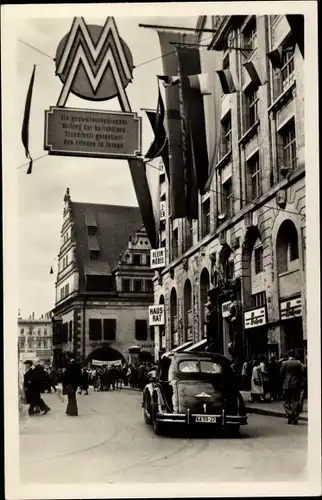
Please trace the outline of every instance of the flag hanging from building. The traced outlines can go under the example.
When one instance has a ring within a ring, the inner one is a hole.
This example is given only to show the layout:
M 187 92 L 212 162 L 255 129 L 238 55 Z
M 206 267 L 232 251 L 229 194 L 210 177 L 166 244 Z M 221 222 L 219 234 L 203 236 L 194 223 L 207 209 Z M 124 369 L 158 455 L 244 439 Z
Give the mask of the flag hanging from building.
M 151 160 L 161 156 L 168 177 L 169 179 L 169 161 L 168 140 L 164 125 L 165 113 L 165 109 L 159 85 L 158 83 L 158 98 L 157 111 L 155 112 L 148 110 L 146 112 L 148 117 L 155 136 L 153 141 L 145 156 L 146 160 Z
M 305 24 L 304 15 L 302 14 L 294 14 L 290 15 L 286 15 L 287 20 L 290 26 L 292 34 L 292 37 L 294 41 L 298 46 L 303 58 L 304 58 L 304 40 Z
M 205 186 L 208 176 L 208 157 L 206 136 L 203 94 L 192 87 L 194 84 L 200 87 L 200 81 L 199 76 L 201 72 L 200 54 L 198 48 L 176 47 L 179 64 L 179 70 L 181 74 L 181 82 L 183 105 L 185 112 L 185 116 L 183 119 L 187 121 L 189 133 L 187 137 L 192 166 L 186 167 L 192 171 L 189 175 L 190 183 L 193 183 L 195 178 L 197 182 L 198 189 L 201 194 L 205 194 Z
M 23 119 L 21 136 L 23 145 L 25 149 L 25 154 L 27 159 L 30 160 L 29 166 L 26 174 L 32 174 L 32 167 L 33 161 L 29 149 L 29 128 L 30 116 L 31 104 L 34 82 L 36 65 L 34 65 L 32 74 L 28 89 L 26 98 L 24 115 Z
M 181 85 L 175 85 L 165 86 L 166 114 L 167 127 L 169 146 L 170 199 L 170 214 L 174 218 L 182 218 L 187 217 L 198 218 L 198 193 L 194 184 L 189 186 L 189 178 L 188 171 L 191 167 L 191 159 L 189 166 L 186 144 L 187 129 L 183 125 L 182 117 L 181 94 Z M 162 58 L 163 70 L 164 75 L 172 75 L 181 76 L 178 72 L 178 58 L 177 53 L 170 42 L 178 42 L 197 43 L 197 34 L 185 34 L 177 32 L 163 31 L 157 30 L 160 44 Z M 200 69 L 193 69 L 189 74 L 196 74 L 200 73 Z
M 211 95 L 212 93 L 210 89 L 209 78 L 209 74 L 207 73 L 201 73 L 203 74 L 192 75 L 188 76 L 188 83 L 191 89 L 199 91 L 202 95 Z
M 223 70 L 218 70 L 216 71 L 220 80 L 221 85 L 223 93 L 226 94 L 234 93 L 238 91 L 239 90 L 239 86 L 235 83 L 234 78 L 230 69 L 227 69 Z
M 142 159 L 138 158 L 128 160 L 131 176 L 139 207 L 142 219 L 152 248 L 158 248 L 158 237 L 156 229 L 156 225 L 151 194 L 146 173 L 146 167 Z
M 267 74 L 264 65 L 266 60 L 262 59 L 254 59 L 253 61 L 245 62 L 243 65 L 247 71 L 248 73 L 254 88 L 258 89 L 263 84 L 267 83 Z
M 274 69 L 281 69 L 283 65 L 282 56 L 282 48 L 280 45 L 279 47 L 267 53 L 267 57 L 268 57 Z

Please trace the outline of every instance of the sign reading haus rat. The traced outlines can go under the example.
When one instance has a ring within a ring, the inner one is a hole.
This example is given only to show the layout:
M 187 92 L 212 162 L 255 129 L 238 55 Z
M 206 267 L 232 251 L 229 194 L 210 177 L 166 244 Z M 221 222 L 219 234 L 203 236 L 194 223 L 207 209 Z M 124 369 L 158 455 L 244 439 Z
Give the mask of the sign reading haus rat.
M 153 306 L 149 306 L 149 326 L 165 325 L 164 324 L 164 305 L 151 305 Z

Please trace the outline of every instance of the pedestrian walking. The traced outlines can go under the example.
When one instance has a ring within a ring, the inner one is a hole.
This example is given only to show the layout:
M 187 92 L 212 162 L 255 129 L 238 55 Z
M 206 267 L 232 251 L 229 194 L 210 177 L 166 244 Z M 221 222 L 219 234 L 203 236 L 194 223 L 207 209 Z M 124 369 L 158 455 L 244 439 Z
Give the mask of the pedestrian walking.
M 269 389 L 269 392 L 272 400 L 278 401 L 280 398 L 280 367 L 275 356 L 272 356 L 269 361 L 268 366 Z
M 76 362 L 75 356 L 71 353 L 68 354 L 69 361 L 66 368 L 64 375 L 63 382 L 63 394 L 66 394 L 68 398 L 68 402 L 66 410 L 66 414 L 72 416 L 77 416 L 78 414 L 77 398 L 76 397 L 77 390 L 81 382 L 81 367 L 78 362 Z
M 260 367 L 260 362 L 257 358 L 254 362 L 254 366 L 252 371 L 251 384 L 251 393 L 250 402 L 258 401 L 263 401 L 264 397 L 264 391 L 262 373 Z
M 50 408 L 44 401 L 41 397 L 41 394 L 44 390 L 45 385 L 46 381 L 46 375 L 44 369 L 40 364 L 38 357 L 35 361 L 35 365 L 30 361 L 26 361 L 25 364 L 27 368 L 24 379 L 25 385 L 26 397 L 28 398 L 29 408 L 29 415 L 33 415 L 38 412 L 43 412 L 43 415 L 47 414 L 50 410 Z M 39 409 L 37 412 L 37 407 Z
M 269 394 L 269 380 L 267 364 L 267 359 L 264 355 L 260 357 L 260 369 L 262 377 L 263 391 L 263 399 L 266 399 L 267 394 Z
M 288 354 L 288 360 L 282 362 L 281 369 L 281 378 L 283 382 L 283 402 L 288 424 L 297 424 L 301 409 L 301 391 L 303 390 L 304 370 L 303 365 L 300 360 L 296 359 L 294 350 L 290 350 Z
M 85 395 L 88 395 L 89 382 L 89 378 L 88 373 L 86 368 L 82 368 L 81 372 L 80 389 L 79 394 L 82 394 L 83 390 L 85 393 Z

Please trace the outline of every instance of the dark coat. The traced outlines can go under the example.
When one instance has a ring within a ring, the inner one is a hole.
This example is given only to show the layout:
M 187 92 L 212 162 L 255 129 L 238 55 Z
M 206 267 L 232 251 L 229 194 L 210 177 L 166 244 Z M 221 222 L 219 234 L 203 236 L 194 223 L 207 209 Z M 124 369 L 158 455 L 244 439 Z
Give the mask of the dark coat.
M 282 386 L 283 390 L 301 390 L 303 385 L 303 367 L 302 363 L 298 360 L 294 359 L 290 359 L 282 362 L 281 369 L 281 376 Z
M 24 375 L 24 389 L 25 393 L 26 401 L 27 404 L 31 404 L 33 402 L 34 398 L 35 391 L 33 375 L 33 370 L 31 367 Z
M 81 377 L 82 375 L 81 368 L 80 364 L 75 361 L 71 361 L 67 366 L 64 374 L 63 381 L 63 385 L 64 387 L 69 386 L 71 386 L 76 393 L 77 388 L 81 385 Z
M 42 365 L 35 365 L 32 371 L 33 385 L 34 383 L 34 390 L 40 393 L 43 392 L 46 386 L 47 382 L 47 375 Z

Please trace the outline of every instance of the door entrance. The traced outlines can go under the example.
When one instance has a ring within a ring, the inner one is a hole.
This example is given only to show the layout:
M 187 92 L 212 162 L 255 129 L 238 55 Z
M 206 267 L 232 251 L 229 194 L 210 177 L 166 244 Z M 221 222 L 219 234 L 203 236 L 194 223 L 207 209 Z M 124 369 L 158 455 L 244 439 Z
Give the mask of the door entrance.
M 303 330 L 302 321 L 302 317 L 295 317 L 297 318 L 288 319 L 284 323 L 285 347 L 287 351 L 291 349 L 298 350 L 304 350 Z
M 254 328 L 248 329 L 246 334 L 247 344 L 247 355 L 248 359 L 251 359 L 253 355 L 266 355 L 268 350 L 268 345 L 267 328 L 263 327 Z

